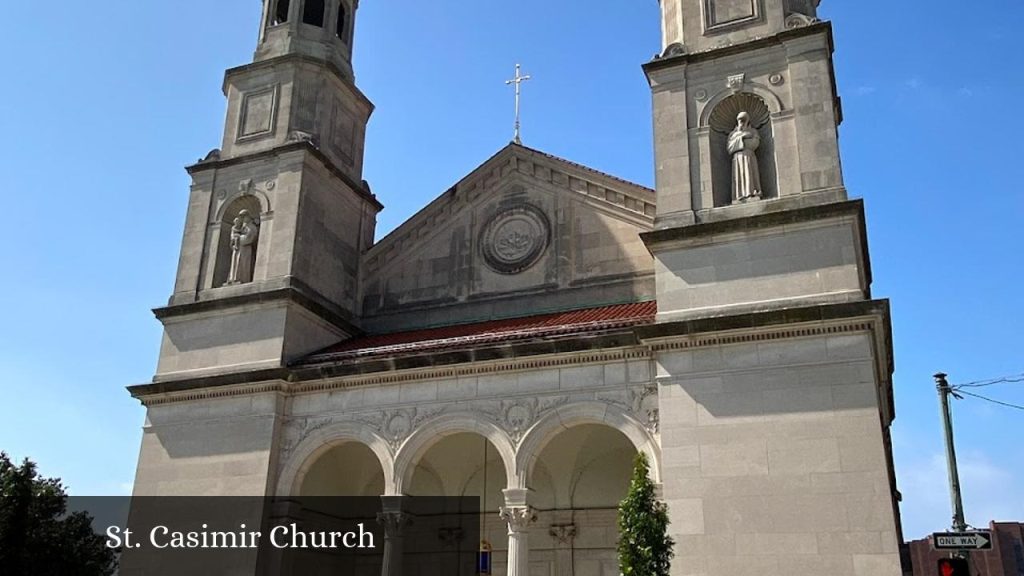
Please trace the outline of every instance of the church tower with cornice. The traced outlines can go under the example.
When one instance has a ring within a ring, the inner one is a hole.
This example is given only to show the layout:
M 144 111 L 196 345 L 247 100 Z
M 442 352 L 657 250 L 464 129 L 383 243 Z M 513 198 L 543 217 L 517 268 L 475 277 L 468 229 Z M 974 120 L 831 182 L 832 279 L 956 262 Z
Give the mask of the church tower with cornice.
M 228 70 L 223 84 L 228 106 L 222 145 L 188 170 L 193 180 L 175 288 L 168 305 L 155 311 L 165 330 L 156 380 L 178 379 L 245 370 L 282 368 L 289 362 L 356 333 L 360 256 L 373 243 L 376 217 L 382 207 L 361 176 L 366 126 L 374 106 L 355 85 L 351 62 L 356 3 L 351 0 L 265 0 L 256 58 L 251 64 Z
M 894 418 L 892 386 L 893 361 L 888 300 L 874 300 L 863 201 L 847 198 L 837 140 L 842 111 L 834 74 L 832 25 L 817 18 L 818 0 L 662 0 L 663 52 L 644 67 L 653 93 L 657 202 L 654 230 L 642 235 L 656 262 L 657 322 L 636 330 L 655 358 L 660 413 L 663 487 L 680 553 L 672 572 L 728 576 L 755 566 L 763 574 L 901 574 L 901 530 L 889 428 Z

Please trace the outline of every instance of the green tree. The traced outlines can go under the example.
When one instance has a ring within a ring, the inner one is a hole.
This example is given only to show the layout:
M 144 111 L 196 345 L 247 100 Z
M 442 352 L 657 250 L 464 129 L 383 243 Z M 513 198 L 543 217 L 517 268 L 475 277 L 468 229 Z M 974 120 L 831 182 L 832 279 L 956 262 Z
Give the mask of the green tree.
M 619 537 L 618 550 L 620 571 L 623 576 L 668 576 L 675 542 L 667 534 L 669 522 L 667 506 L 656 498 L 654 485 L 649 476 L 649 464 L 645 453 L 639 453 L 635 460 L 634 469 L 628 496 L 620 503 L 618 519 Z
M 117 552 L 106 547 L 106 538 L 93 532 L 91 516 L 84 512 L 67 513 L 67 496 L 60 479 L 40 478 L 35 464 L 27 459 L 19 466 L 14 464 L 6 453 L 0 452 L 0 571 L 9 576 L 108 576 L 114 573 L 117 563 Z

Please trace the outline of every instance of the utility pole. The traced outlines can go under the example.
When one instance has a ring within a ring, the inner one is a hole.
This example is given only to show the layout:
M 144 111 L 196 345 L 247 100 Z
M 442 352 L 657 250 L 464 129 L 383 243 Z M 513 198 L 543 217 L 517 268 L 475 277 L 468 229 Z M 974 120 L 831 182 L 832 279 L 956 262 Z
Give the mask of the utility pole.
M 949 397 L 956 394 L 948 383 L 946 374 L 938 373 L 934 375 L 939 396 L 944 427 L 948 466 L 948 470 L 953 517 L 953 530 L 957 532 L 964 532 L 968 529 L 965 521 L 955 449 L 951 410 Z M 962 558 L 968 558 L 969 553 L 965 551 L 959 551 L 955 555 Z

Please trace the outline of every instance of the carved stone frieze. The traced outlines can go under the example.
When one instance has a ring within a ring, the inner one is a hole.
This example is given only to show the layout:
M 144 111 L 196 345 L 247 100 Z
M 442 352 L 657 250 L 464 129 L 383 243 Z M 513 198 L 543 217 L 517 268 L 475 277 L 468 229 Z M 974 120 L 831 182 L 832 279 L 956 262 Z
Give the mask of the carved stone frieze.
M 604 392 L 598 394 L 598 399 L 621 407 L 634 414 L 641 414 L 647 399 L 657 396 L 657 384 L 649 383 L 641 386 L 634 386 L 626 389 Z
M 512 400 L 503 400 L 499 402 L 484 402 L 477 405 L 478 409 L 491 416 L 509 435 L 517 445 L 527 430 L 531 428 L 539 419 L 558 407 L 568 403 L 569 399 L 566 395 L 556 397 L 535 397 Z
M 411 408 L 400 408 L 369 414 L 362 414 L 355 417 L 356 421 L 371 427 L 387 442 L 390 450 L 394 453 L 415 430 L 425 421 L 444 412 L 444 407 L 423 408 L 413 407 Z
M 644 425 L 650 433 L 654 434 L 658 432 L 660 415 L 657 406 L 657 398 L 658 390 L 656 384 L 650 383 L 644 385 L 631 387 L 626 389 L 599 393 L 597 399 L 620 407 L 624 409 Z
M 297 446 L 318 431 L 336 423 L 352 422 L 367 426 L 384 439 L 392 453 L 396 453 L 403 443 L 428 420 L 448 411 L 447 406 L 405 407 L 373 412 L 315 417 L 291 417 L 284 425 L 280 462 L 286 462 Z M 509 435 L 514 444 L 518 444 L 529 429 L 542 418 L 560 407 L 570 403 L 571 397 L 564 395 L 473 402 L 471 409 L 486 415 Z M 596 399 L 621 408 L 636 418 L 653 434 L 658 432 L 659 418 L 657 406 L 657 388 L 654 383 L 598 393 Z
M 286 462 L 288 458 L 297 446 L 307 439 L 313 433 L 328 426 L 334 422 L 334 418 L 326 417 L 319 418 L 309 417 L 303 417 L 299 418 L 291 418 L 285 423 L 281 451 L 281 463 Z

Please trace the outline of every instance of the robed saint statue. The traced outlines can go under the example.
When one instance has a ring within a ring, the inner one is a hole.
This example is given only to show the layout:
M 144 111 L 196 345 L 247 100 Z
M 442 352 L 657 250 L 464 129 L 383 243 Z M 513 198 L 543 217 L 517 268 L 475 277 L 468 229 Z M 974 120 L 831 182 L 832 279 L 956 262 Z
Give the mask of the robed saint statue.
M 230 242 L 231 252 L 231 262 L 227 285 L 241 284 L 251 282 L 253 278 L 255 259 L 255 250 L 259 232 L 258 224 L 247 210 L 242 210 L 234 220 L 231 230 Z
M 737 126 L 728 137 L 728 150 L 732 157 L 732 195 L 733 203 L 743 202 L 752 199 L 759 199 L 762 194 L 760 173 L 756 153 L 761 143 L 760 132 L 751 126 L 749 114 L 745 112 L 740 112 L 737 118 Z

